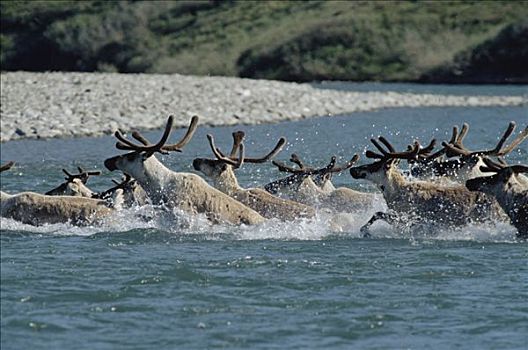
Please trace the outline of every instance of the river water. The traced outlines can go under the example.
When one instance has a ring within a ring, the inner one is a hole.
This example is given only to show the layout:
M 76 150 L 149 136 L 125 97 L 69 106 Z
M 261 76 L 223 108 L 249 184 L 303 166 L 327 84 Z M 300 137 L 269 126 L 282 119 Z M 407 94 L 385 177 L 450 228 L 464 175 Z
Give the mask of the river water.
M 1 349 L 84 349 L 293 348 L 526 349 L 528 342 L 528 245 L 514 240 L 515 230 L 509 225 L 470 226 L 429 236 L 396 232 L 384 223 L 373 226 L 373 239 L 362 239 L 359 230 L 372 213 L 352 213 L 341 230 L 331 230 L 328 217 L 322 214 L 315 219 L 285 223 L 272 221 L 256 227 L 211 226 L 202 218 L 189 218 L 177 213 L 168 216 L 148 207 L 124 212 L 103 226 L 78 228 L 62 224 L 37 228 L 1 219 Z M 288 146 L 277 158 L 285 161 L 293 151 L 310 163 L 325 165 L 333 154 L 342 162 L 370 147 L 368 139 L 383 134 L 400 149 L 417 137 L 425 144 L 434 136 L 440 140 L 449 139 L 452 125 L 468 122 L 471 128 L 464 144 L 472 148 L 493 147 L 511 119 L 524 127 L 528 121 L 527 107 L 483 108 L 403 108 L 325 117 L 278 124 L 239 127 L 247 133 L 246 155 L 263 155 L 280 136 L 287 136 Z M 16 160 L 17 167 L 2 174 L 2 190 L 9 192 L 28 190 L 46 192 L 62 180 L 61 168 L 102 169 L 102 160 L 117 153 L 112 136 L 95 138 L 13 141 L 1 145 L 1 161 Z M 176 171 L 192 171 L 192 158 L 211 155 L 205 134 L 212 133 L 221 149 L 229 149 L 233 127 L 211 128 L 201 126 L 183 153 L 161 156 L 162 161 Z M 259 186 L 282 176 L 271 164 L 258 165 L 246 164 L 238 173 L 242 186 Z M 446 86 L 341 84 L 332 88 L 433 92 L 445 93 Z M 526 95 L 526 87 L 455 87 L 455 94 L 507 94 Z M 334 184 L 374 192 L 372 184 L 354 180 L 346 172 L 334 178 Z M 120 175 L 105 172 L 89 182 L 98 191 L 110 186 L 110 179 Z M 528 162 L 528 147 L 526 143 L 507 158 L 511 162 Z M 159 130 L 144 134 L 154 141 L 160 134 Z M 177 129 L 171 139 L 177 140 L 183 132 Z M 136 219 L 139 214 L 153 218 L 147 221 Z

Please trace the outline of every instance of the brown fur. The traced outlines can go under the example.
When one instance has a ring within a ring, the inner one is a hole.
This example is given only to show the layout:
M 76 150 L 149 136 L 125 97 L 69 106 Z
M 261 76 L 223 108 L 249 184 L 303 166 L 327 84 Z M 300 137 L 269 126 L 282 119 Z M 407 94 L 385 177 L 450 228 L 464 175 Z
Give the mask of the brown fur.
M 11 218 L 20 222 L 37 226 L 39 225 L 69 222 L 75 225 L 89 225 L 97 222 L 114 211 L 105 201 L 81 197 L 63 196 L 49 196 L 31 192 L 23 192 L 15 195 L 11 195 L 1 192 L 0 199 L 1 216 Z
M 183 210 L 191 214 L 205 213 L 210 220 L 214 222 L 226 222 L 237 225 L 242 224 L 246 224 L 251 225 L 263 222 L 264 220 L 259 214 L 248 208 L 241 203 L 227 196 L 218 190 L 211 187 L 199 176 L 192 174 L 178 174 L 180 178 L 178 182 L 178 190 L 169 191 L 175 195 L 167 198 L 168 203 Z
M 295 200 L 308 205 L 329 209 L 335 212 L 352 212 L 371 208 L 374 202 L 375 198 L 374 194 L 359 192 L 346 187 L 342 187 L 329 191 L 325 191 L 315 184 L 311 177 L 306 177 L 294 193 L 293 198 Z
M 494 198 L 477 192 L 471 192 L 463 186 L 440 186 L 436 184 L 428 182 L 409 182 L 401 175 L 397 169 L 391 169 L 391 175 L 393 187 L 398 189 L 391 191 L 385 188 L 382 192 L 389 208 L 397 212 L 411 214 L 425 220 L 450 226 L 460 226 L 465 224 L 469 221 L 481 221 L 491 219 L 504 219 L 504 212 Z
M 164 166 L 154 155 L 145 158 L 141 153 L 132 153 L 127 155 L 117 156 L 106 160 L 105 165 L 111 170 L 119 169 L 131 175 L 144 189 L 154 204 L 164 204 L 172 208 L 177 208 L 191 214 L 203 213 L 214 222 L 225 222 L 233 224 L 257 224 L 263 222 L 264 218 L 256 212 L 239 202 L 207 184 L 202 178 L 194 174 L 175 172 Z
M 509 217 L 512 225 L 516 227 L 518 231 L 518 236 L 528 238 L 528 182 L 525 176 L 521 174 L 515 174 L 506 169 L 497 174 L 490 176 L 472 179 L 466 182 L 466 187 L 473 191 L 481 191 L 495 198 Z
M 231 165 L 225 164 L 217 160 L 199 159 L 195 159 L 193 163 L 195 168 L 213 179 L 214 187 L 231 197 L 244 204 L 266 218 L 276 218 L 289 221 L 304 217 L 311 217 L 315 216 L 315 209 L 304 204 L 280 198 L 272 195 L 264 190 L 255 188 L 245 189 L 239 185 Z
M 507 220 L 506 215 L 494 198 L 480 193 L 471 192 L 461 185 L 447 186 L 442 186 L 435 183 L 420 181 L 411 182 L 407 180 L 396 167 L 394 162 L 378 162 L 371 164 L 365 165 L 351 169 L 351 175 L 355 178 L 365 178 L 376 183 L 383 195 L 389 209 L 397 214 L 398 222 L 408 216 L 410 220 L 414 219 L 428 223 L 433 223 L 437 226 L 452 227 L 462 226 L 470 222 L 480 222 L 488 220 Z M 378 218 L 388 217 L 378 212 L 361 230 L 367 229 Z M 409 221 L 405 221 L 406 226 Z

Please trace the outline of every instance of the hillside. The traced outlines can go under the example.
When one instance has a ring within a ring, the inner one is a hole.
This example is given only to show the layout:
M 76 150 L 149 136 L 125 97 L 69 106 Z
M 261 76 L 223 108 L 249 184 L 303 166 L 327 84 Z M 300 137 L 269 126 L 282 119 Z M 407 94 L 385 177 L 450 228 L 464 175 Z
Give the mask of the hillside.
M 528 13 L 527 3 L 522 1 L 502 2 L 416 2 L 262 1 L 258 2 L 216 1 L 145 2 L 133 1 L 51 1 L 41 2 L 19 1 L 2 1 L 0 5 L 1 15 L 1 70 L 56 71 L 138 72 L 236 76 L 297 81 L 326 80 L 354 80 L 452 82 L 528 82 L 528 68 L 520 62 L 526 62 L 526 20 Z

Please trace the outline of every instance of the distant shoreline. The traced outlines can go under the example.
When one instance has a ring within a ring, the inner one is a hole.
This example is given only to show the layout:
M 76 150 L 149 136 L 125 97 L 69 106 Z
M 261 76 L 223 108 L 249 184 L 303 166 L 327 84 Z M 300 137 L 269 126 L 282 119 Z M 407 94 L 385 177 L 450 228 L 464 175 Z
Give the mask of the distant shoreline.
M 211 77 L 157 74 L 79 73 L 65 73 L 1 72 L 1 123 L 0 142 L 28 138 L 39 139 L 62 137 L 97 136 L 111 133 L 117 129 L 128 131 L 132 129 L 146 130 L 161 128 L 169 114 L 175 115 L 175 127 L 184 127 L 192 115 L 200 115 L 202 124 L 217 126 L 226 125 L 272 123 L 322 116 L 368 111 L 383 108 L 402 107 L 453 106 L 510 106 L 528 104 L 528 96 L 464 96 L 386 92 L 365 92 L 319 89 L 308 83 L 296 83 L 228 77 Z

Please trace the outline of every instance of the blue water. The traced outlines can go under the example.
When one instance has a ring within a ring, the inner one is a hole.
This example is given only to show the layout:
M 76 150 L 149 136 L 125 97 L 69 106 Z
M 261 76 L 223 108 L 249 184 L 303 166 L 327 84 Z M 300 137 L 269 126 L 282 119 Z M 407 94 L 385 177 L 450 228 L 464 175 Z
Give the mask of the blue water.
M 528 85 L 477 85 L 479 86 L 463 84 L 452 85 L 446 84 L 437 84 L 433 85 L 425 84 L 403 83 L 359 82 L 324 81 L 311 84 L 317 88 L 337 90 L 354 91 L 368 92 L 371 91 L 381 91 L 386 92 L 393 91 L 405 93 L 428 94 L 459 95 L 503 96 L 528 96 Z
M 507 224 L 471 226 L 429 237 L 400 233 L 383 224 L 373 227 L 373 239 L 360 239 L 359 227 L 369 219 L 369 213 L 352 213 L 346 231 L 332 232 L 325 217 L 291 223 L 269 222 L 256 227 L 211 226 L 200 218 L 155 216 L 149 223 L 134 218 L 135 211 L 127 211 L 101 227 L 76 228 L 64 224 L 37 228 L 2 219 L 1 235 L 1 349 L 80 349 L 269 348 L 448 349 L 526 349 L 528 344 L 528 244 L 514 240 L 515 230 Z M 528 113 L 525 107 L 391 109 L 271 125 L 245 126 L 247 155 L 259 155 L 271 148 L 279 135 L 288 137 L 288 147 L 276 158 L 284 160 L 294 151 L 313 164 L 325 164 L 334 153 L 342 162 L 370 147 L 368 138 L 384 134 L 400 149 L 416 137 L 426 143 L 432 136 L 448 140 L 452 124 L 470 123 L 471 128 L 464 144 L 471 148 L 492 147 L 511 119 L 526 126 Z M 102 159 L 117 154 L 112 137 L 37 141 L 12 141 L 1 145 L 1 161 L 17 160 L 17 168 L 2 174 L 2 191 L 13 192 L 24 190 L 47 191 L 62 180 L 61 167 L 74 170 L 77 165 L 90 169 L 102 169 Z M 182 153 L 160 157 L 171 169 L 191 171 L 192 158 L 211 155 L 204 134 L 213 133 L 220 148 L 229 149 L 233 127 L 217 128 L 201 127 Z M 238 174 L 243 186 L 257 186 L 282 176 L 271 165 L 245 165 Z M 335 178 L 335 184 L 374 192 L 373 186 L 344 174 Z M 103 176 L 91 179 L 89 185 L 98 191 L 110 186 L 110 179 L 119 177 L 104 170 Z M 528 147 L 526 143 L 507 158 L 511 162 L 528 162 Z M 159 131 L 144 133 L 154 141 Z M 179 129 L 172 138 L 176 140 L 183 133 Z

